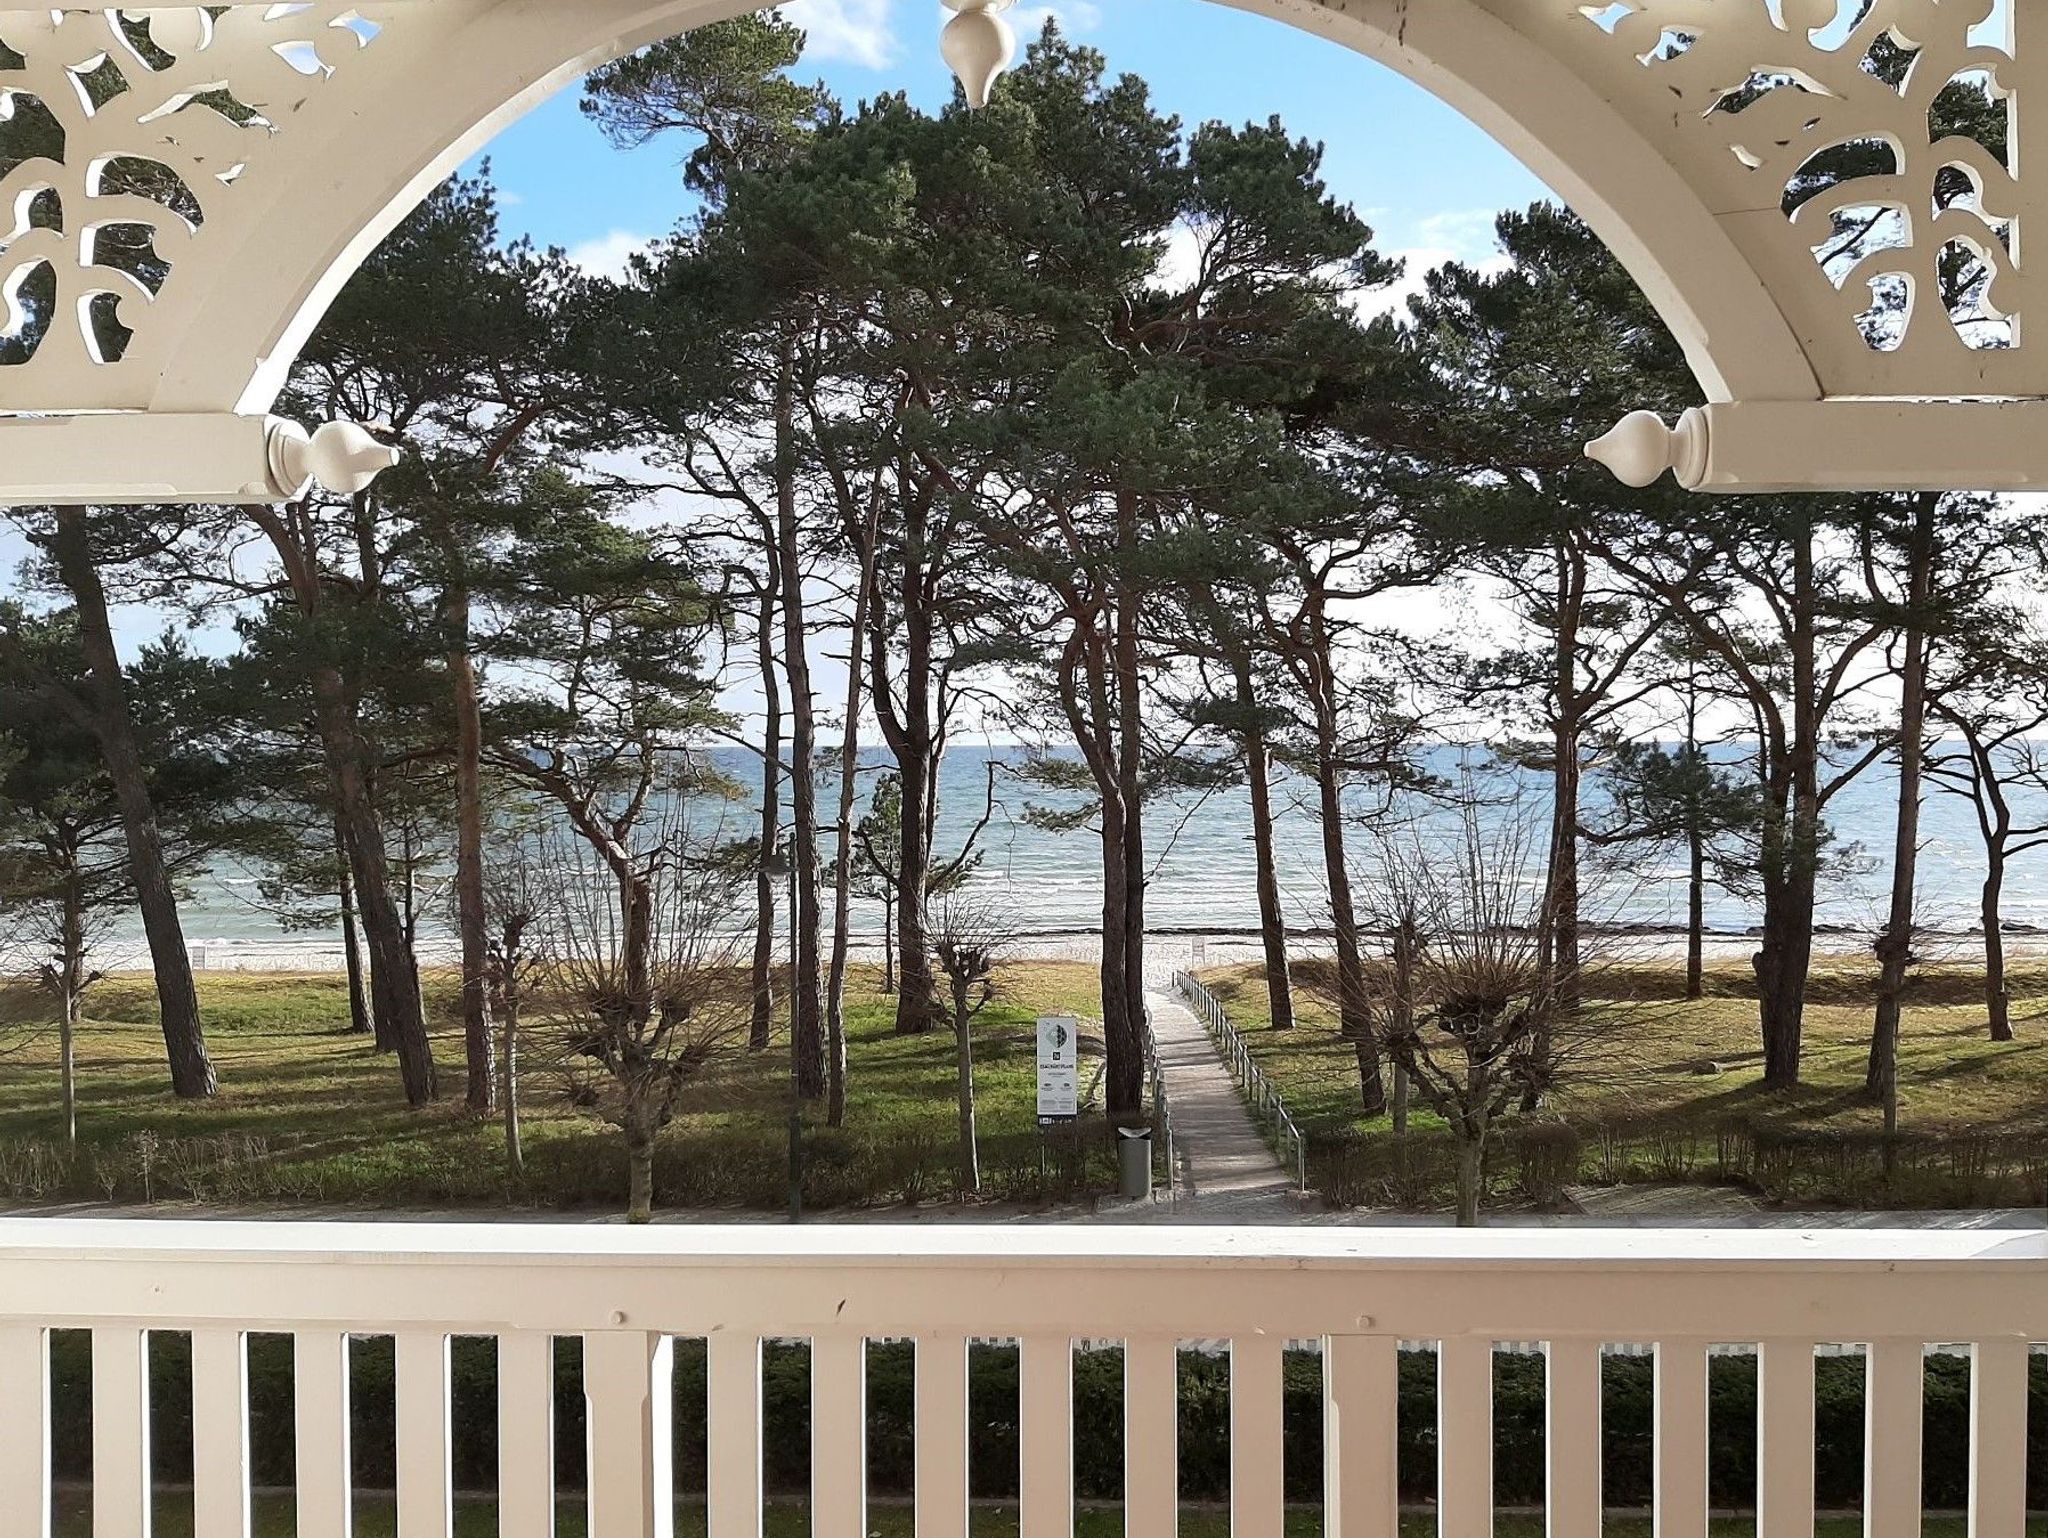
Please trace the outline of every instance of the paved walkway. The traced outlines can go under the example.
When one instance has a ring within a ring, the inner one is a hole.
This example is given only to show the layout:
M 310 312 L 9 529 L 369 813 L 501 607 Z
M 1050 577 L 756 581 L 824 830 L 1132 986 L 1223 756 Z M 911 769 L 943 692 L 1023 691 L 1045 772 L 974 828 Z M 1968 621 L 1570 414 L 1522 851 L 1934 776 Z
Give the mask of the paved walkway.
M 1156 1215 L 1186 1221 L 1270 1222 L 1288 1220 L 1297 1214 L 1293 1182 L 1254 1124 L 1236 1086 L 1201 1022 L 1171 992 L 1148 992 L 1159 1059 L 1172 1117 L 1178 1161 L 1176 1202 L 1155 1202 Z

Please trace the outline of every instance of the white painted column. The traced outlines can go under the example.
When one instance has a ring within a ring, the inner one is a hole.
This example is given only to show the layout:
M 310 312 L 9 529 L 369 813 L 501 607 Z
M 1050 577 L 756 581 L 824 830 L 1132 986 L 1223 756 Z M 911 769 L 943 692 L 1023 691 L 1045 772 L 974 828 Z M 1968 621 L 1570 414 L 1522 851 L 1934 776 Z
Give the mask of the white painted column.
M 150 1428 L 148 1397 L 148 1334 L 139 1328 L 109 1325 L 92 1330 L 93 1538 L 146 1538 L 151 1529 Z
M 1398 1341 L 1391 1337 L 1339 1336 L 1324 1341 L 1325 1453 L 1325 1523 L 1329 1538 L 1398 1538 L 1399 1516 L 1398 1459 Z
M 51 1466 L 48 1332 L 39 1327 L 11 1324 L 0 1328 L 0 1538 L 48 1538 L 51 1518 Z
M 395 1337 L 397 1538 L 449 1538 L 452 1528 L 451 1413 L 450 1337 L 437 1331 L 407 1331 Z
M 1074 1522 L 1072 1383 L 1072 1340 L 1066 1336 L 1032 1336 L 1020 1342 L 1020 1538 L 1072 1538 Z
M 1285 1512 L 1283 1340 L 1273 1335 L 1248 1335 L 1232 1340 L 1230 1362 L 1231 1507 L 1233 1538 L 1281 1538 Z
M 348 1538 L 352 1531 L 352 1495 L 348 1357 L 349 1337 L 333 1331 L 308 1331 L 294 1336 L 294 1410 L 296 1449 L 296 1538 Z
M 1439 1344 L 1438 1371 L 1439 1482 L 1438 1499 L 1440 1538 L 1491 1538 L 1493 1518 L 1492 1340 L 1462 1336 L 1443 1339 Z
M 2021 1338 L 1980 1342 L 1974 1347 L 1971 1374 L 1970 1442 L 1971 1450 L 1969 1538 L 2023 1538 L 2026 1522 L 2029 1344 Z
M 198 1538 L 249 1538 L 251 1523 L 246 1337 L 240 1330 L 211 1328 L 192 1332 L 192 1422 L 195 1532 Z
M 553 1538 L 555 1527 L 554 1452 L 554 1337 L 544 1332 L 522 1331 L 501 1335 L 497 1340 L 499 1495 L 499 1538 Z
M 760 1538 L 762 1521 L 761 1387 L 761 1341 L 755 1336 L 725 1332 L 708 1337 L 708 1438 L 707 1453 L 709 1538 Z
M 1655 1360 L 1655 1538 L 1708 1538 L 1708 1360 L 1706 1343 L 1694 1340 L 1668 1340 L 1657 1342 Z
M 584 1377 L 587 1411 L 587 1483 L 590 1538 L 672 1538 L 674 1524 L 673 1413 L 673 1341 L 669 1336 L 629 1330 L 607 1330 L 584 1335 Z
M 866 1538 L 866 1457 L 865 1338 L 826 1335 L 812 1340 L 812 1538 Z
M 1549 1538 L 1598 1538 L 1603 1512 L 1601 1345 L 1597 1340 L 1567 1339 L 1549 1342 L 1546 1351 L 1546 1525 Z
M 917 1538 L 968 1538 L 969 1508 L 969 1389 L 967 1341 L 961 1336 L 920 1337 L 915 1346 L 914 1502 Z
M 1815 1343 L 1809 1340 L 1772 1340 L 1759 1347 L 1758 1432 L 1758 1538 L 1813 1538 L 1816 1500 L 1815 1405 Z
M 1178 1342 L 1172 1338 L 1140 1337 L 1125 1342 L 1125 1538 L 1176 1538 L 1178 1512 Z
M 1922 1522 L 1923 1395 L 1924 1345 L 1917 1340 L 1888 1340 L 1872 1343 L 1868 1360 L 1866 1400 L 1865 1517 L 1868 1538 L 1919 1538 Z

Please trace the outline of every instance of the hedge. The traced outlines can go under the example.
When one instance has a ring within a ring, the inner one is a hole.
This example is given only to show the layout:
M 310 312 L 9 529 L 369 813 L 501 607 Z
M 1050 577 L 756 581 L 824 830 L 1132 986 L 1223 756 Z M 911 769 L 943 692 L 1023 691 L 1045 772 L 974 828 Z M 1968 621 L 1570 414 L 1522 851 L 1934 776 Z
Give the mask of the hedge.
M 1809 1206 L 1927 1208 L 2033 1207 L 2048 1204 L 2048 1135 L 2035 1131 L 1924 1131 L 1886 1135 L 1875 1131 L 1791 1127 L 1732 1119 L 1710 1127 L 1638 1117 L 1586 1123 L 1536 1122 L 1504 1125 L 1489 1142 L 1486 1176 L 1489 1198 L 1556 1208 L 1572 1184 L 1618 1185 L 1638 1181 L 1741 1186 L 1771 1202 Z M 1453 1204 L 1458 1143 L 1447 1130 L 1416 1129 L 1399 1141 L 1385 1131 L 1316 1133 L 1309 1138 L 1310 1184 L 1337 1206 L 1437 1209 Z
M 1544 1497 L 1544 1362 L 1537 1355 L 1497 1354 L 1495 1492 L 1503 1506 L 1540 1505 Z M 1609 1356 L 1603 1364 L 1606 1501 L 1616 1507 L 1646 1507 L 1651 1501 L 1653 1365 L 1649 1357 Z M 1222 1356 L 1184 1350 L 1179 1361 L 1180 1479 L 1184 1500 L 1213 1501 L 1228 1497 L 1228 1361 Z M 977 1498 L 1004 1498 L 1017 1494 L 1018 1360 L 1015 1348 L 978 1344 L 970 1360 L 971 1484 Z M 1122 1490 L 1122 1352 L 1106 1348 L 1076 1354 L 1074 1375 L 1076 1491 L 1086 1500 L 1117 1500 Z M 1864 1362 L 1859 1357 L 1822 1357 L 1816 1361 L 1816 1490 L 1824 1509 L 1856 1506 L 1862 1490 Z M 1756 1358 L 1724 1355 L 1710 1360 L 1712 1495 L 1716 1506 L 1744 1507 L 1756 1488 Z M 913 1485 L 913 1349 L 905 1343 L 874 1343 L 869 1349 L 869 1478 L 878 1495 L 907 1494 Z M 765 1480 L 778 1493 L 801 1493 L 809 1479 L 809 1359 L 801 1343 L 769 1343 L 763 1361 Z M 1969 1361 L 1961 1356 L 1929 1357 L 1925 1377 L 1925 1490 L 1929 1509 L 1961 1509 L 1967 1504 Z M 490 1340 L 458 1338 L 452 1347 L 454 1477 L 459 1489 L 486 1492 L 496 1485 L 495 1348 Z M 249 1351 L 253 1477 L 259 1488 L 293 1484 L 291 1342 L 284 1336 L 255 1336 Z M 358 1489 L 391 1489 L 394 1477 L 392 1342 L 373 1336 L 352 1343 L 353 1474 Z M 152 1336 L 153 1459 L 160 1483 L 185 1484 L 191 1469 L 189 1338 L 167 1333 Z M 54 1473 L 62 1481 L 90 1476 L 90 1338 L 65 1330 L 52 1336 Z M 1320 1357 L 1292 1350 L 1284 1363 L 1286 1486 L 1290 1500 L 1312 1502 L 1321 1491 L 1322 1421 Z M 1428 1352 L 1404 1352 L 1399 1363 L 1400 1492 L 1409 1501 L 1430 1498 L 1435 1490 L 1435 1361 Z M 704 1484 L 705 1356 L 702 1341 L 678 1340 L 675 1358 L 678 1490 L 700 1492 Z M 581 1489 L 585 1459 L 580 1341 L 557 1341 L 557 1480 L 564 1490 Z M 2030 1378 L 2028 1499 L 2036 1510 L 2048 1505 L 2048 1359 L 2036 1356 Z

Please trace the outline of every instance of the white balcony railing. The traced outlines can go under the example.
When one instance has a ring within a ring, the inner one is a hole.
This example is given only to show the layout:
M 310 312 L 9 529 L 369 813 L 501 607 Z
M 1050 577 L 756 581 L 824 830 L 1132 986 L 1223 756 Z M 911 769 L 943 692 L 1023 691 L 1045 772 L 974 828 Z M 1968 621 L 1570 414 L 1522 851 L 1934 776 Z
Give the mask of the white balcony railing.
M 1182 1341 L 1229 1341 L 1231 1503 L 1236 1538 L 1278 1538 L 1282 1521 L 1282 1358 L 1288 1341 L 1322 1342 L 1328 1535 L 1389 1538 L 1396 1532 L 1396 1358 L 1400 1341 L 1438 1343 L 1439 1528 L 1445 1538 L 1483 1538 L 1492 1528 L 1492 1343 L 1542 1341 L 1548 1355 L 1547 1514 L 1552 1535 L 1597 1538 L 1601 1521 L 1600 1349 L 1605 1342 L 1655 1345 L 1655 1492 L 1658 1538 L 1704 1538 L 1708 1526 L 1708 1348 L 1738 1342 L 1759 1348 L 1759 1538 L 1813 1538 L 1816 1350 L 1824 1342 L 1868 1345 L 1866 1518 L 1870 1538 L 1918 1538 L 1921 1516 L 1923 1350 L 1934 1342 L 1971 1348 L 1971 1531 L 1975 1538 L 2023 1538 L 2029 1343 L 2048 1338 L 2048 1233 L 1793 1232 L 880 1226 L 655 1228 L 0 1220 L 0 1538 L 41 1538 L 50 1506 L 49 1330 L 91 1330 L 93 1512 L 95 1538 L 140 1538 L 150 1513 L 148 1334 L 191 1332 L 195 1511 L 198 1538 L 245 1538 L 251 1511 L 246 1346 L 251 1332 L 294 1336 L 297 1538 L 345 1538 L 350 1504 L 347 1338 L 395 1337 L 399 1538 L 444 1538 L 450 1527 L 450 1336 L 497 1338 L 503 1538 L 547 1538 L 553 1522 L 552 1337 L 581 1336 L 589 1429 L 589 1523 L 596 1538 L 645 1538 L 669 1531 L 671 1433 L 666 1375 L 675 1338 L 708 1341 L 708 1507 L 711 1538 L 757 1538 L 763 1517 L 761 1345 L 766 1338 L 810 1341 L 815 1538 L 858 1538 L 866 1531 L 864 1341 L 915 1340 L 916 1526 L 920 1538 L 967 1534 L 968 1341 L 1020 1341 L 1022 1538 L 1066 1538 L 1074 1526 L 1072 1348 L 1076 1339 L 1126 1343 L 1126 1528 L 1132 1538 L 1170 1538 L 1176 1526 L 1176 1349 Z

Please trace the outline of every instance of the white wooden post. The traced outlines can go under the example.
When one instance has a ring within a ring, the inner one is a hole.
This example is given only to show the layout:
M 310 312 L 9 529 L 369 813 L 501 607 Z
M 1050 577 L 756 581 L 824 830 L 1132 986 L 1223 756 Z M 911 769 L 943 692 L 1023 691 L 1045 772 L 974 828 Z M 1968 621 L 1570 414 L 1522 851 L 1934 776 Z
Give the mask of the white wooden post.
M 104 1326 L 92 1331 L 93 1507 L 93 1538 L 148 1538 L 151 1529 L 150 1426 L 148 1395 L 148 1332 L 131 1326 Z
M 1281 1538 L 1285 1512 L 1283 1339 L 1268 1335 L 1241 1336 L 1232 1341 L 1230 1363 L 1231 1506 L 1233 1538 Z
M 1758 1538 L 1813 1538 L 1816 1496 L 1815 1427 L 1815 1342 L 1803 1340 L 1770 1340 L 1759 1346 L 1758 1433 Z
M 294 1396 L 297 1538 L 350 1538 L 352 1527 L 352 1494 L 349 1395 L 349 1338 L 334 1331 L 304 1331 L 294 1337 Z
M 1883 1340 L 1872 1343 L 1868 1359 L 1866 1405 L 1865 1513 L 1867 1538 L 1919 1538 L 1922 1522 L 1922 1437 L 1924 1345 L 1916 1340 Z
M 914 1458 L 915 1462 L 915 1521 L 918 1538 L 968 1538 L 969 1506 L 969 1389 L 967 1340 L 960 1336 L 920 1337 L 915 1346 Z
M 669 1336 L 630 1330 L 606 1330 L 584 1335 L 584 1376 L 587 1410 L 587 1483 L 590 1538 L 672 1538 L 674 1502 L 673 1437 L 673 1341 Z
M 1329 1538 L 1399 1538 L 1398 1453 L 1398 1340 L 1382 1336 L 1334 1336 L 1324 1341 L 1325 1451 L 1325 1523 Z
M 414 1330 L 394 1337 L 396 1410 L 397 1538 L 449 1538 L 452 1528 L 450 1341 L 445 1332 Z
M 1141 1336 L 1127 1340 L 1125 1348 L 1125 1538 L 1176 1538 L 1178 1509 L 1178 1342 L 1171 1338 Z
M 193 1507 L 196 1538 L 249 1538 L 251 1518 L 249 1457 L 246 1337 L 240 1330 L 211 1328 L 192 1332 L 192 1375 Z
M 1602 1362 L 1600 1341 L 1574 1338 L 1549 1342 L 1546 1351 L 1546 1528 L 1549 1538 L 1598 1538 L 1603 1514 L 1602 1423 Z
M 762 1522 L 761 1373 L 761 1340 L 748 1333 L 718 1332 L 708 1337 L 708 1538 L 760 1538 Z
M 497 1341 L 499 1497 L 499 1538 L 553 1538 L 555 1527 L 554 1435 L 554 1337 L 544 1332 L 524 1331 L 501 1335 Z
M 51 1466 L 48 1332 L 40 1327 L 11 1324 L 0 1327 L 0 1538 L 48 1538 L 51 1522 Z
M 833 1335 L 812 1340 L 812 1538 L 866 1538 L 865 1459 L 866 1455 L 865 1338 Z
M 1072 1386 L 1072 1339 L 1062 1336 L 1031 1336 L 1020 1341 L 1020 1538 L 1072 1538 L 1074 1525 Z
M 1971 1450 L 1969 1538 L 2023 1538 L 2026 1522 L 2029 1343 L 2023 1339 L 2005 1338 L 1977 1343 L 1973 1351 L 1971 1378 L 1970 1440 Z
M 1439 1481 L 1438 1498 L 1440 1538 L 1490 1538 L 1493 1522 L 1492 1340 L 1457 1335 L 1440 1340 L 1438 1362 Z
M 1655 1538 L 1708 1538 L 1708 1357 L 1705 1343 L 1697 1340 L 1663 1340 L 1655 1347 Z

